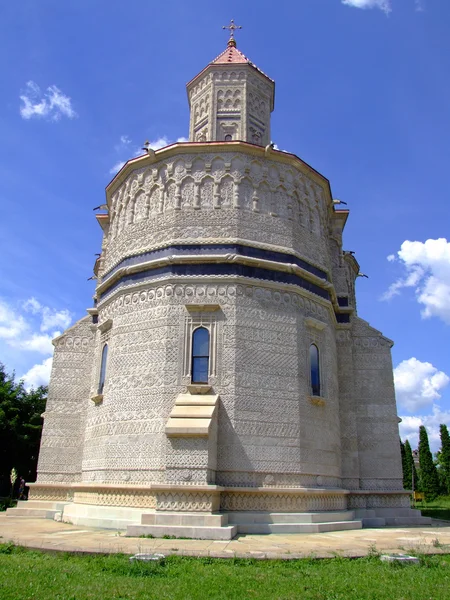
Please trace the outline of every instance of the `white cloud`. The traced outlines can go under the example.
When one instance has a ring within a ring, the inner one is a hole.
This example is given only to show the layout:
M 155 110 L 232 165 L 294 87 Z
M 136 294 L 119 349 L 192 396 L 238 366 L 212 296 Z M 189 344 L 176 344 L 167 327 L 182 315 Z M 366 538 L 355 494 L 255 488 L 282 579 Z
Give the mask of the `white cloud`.
M 32 297 L 28 299 L 23 303 L 23 309 L 27 312 L 31 312 L 32 314 L 36 314 L 40 312 L 42 309 L 42 305 L 33 297 Z
M 66 308 L 60 311 L 44 306 L 35 298 L 31 297 L 22 304 L 23 308 L 26 312 L 30 312 L 34 315 L 40 314 L 42 318 L 40 328 L 40 332 L 45 332 L 55 327 L 59 327 L 66 329 L 70 324 L 72 320 L 71 314 Z
M 150 140 L 149 145 L 153 150 L 157 150 L 176 142 L 169 140 L 166 136 L 162 136 L 162 137 L 155 139 L 157 140 L 151 141 Z M 183 143 L 188 141 L 188 139 L 184 137 L 181 137 L 177 138 L 176 143 Z
M 13 340 L 19 337 L 25 333 L 28 327 L 26 322 L 23 316 L 15 314 L 14 310 L 5 302 L 0 299 L 0 339 L 3 339 L 7 341 Z
M 0 298 L 0 338 L 10 347 L 26 351 L 39 353 L 44 355 L 53 353 L 52 339 L 61 333 L 52 329 L 56 327 L 66 329 L 72 321 L 71 313 L 66 309 L 58 310 L 42 305 L 36 298 L 31 297 L 16 308 Z
M 56 327 L 61 327 L 64 331 L 69 326 L 72 320 L 71 313 L 66 309 L 59 311 L 52 309 L 48 307 L 44 307 L 42 311 L 42 320 L 40 328 L 42 332 L 48 331 Z
M 17 348 L 28 351 L 37 352 L 44 355 L 53 353 L 52 339 L 60 334 L 60 332 L 55 331 L 53 335 L 45 334 L 40 334 L 34 333 L 29 337 L 25 339 L 21 340 L 11 340 L 10 345 Z
M 122 135 L 120 139 L 120 143 L 114 147 L 117 153 L 124 156 L 126 151 L 128 157 L 130 153 L 128 147 L 131 143 L 131 139 L 126 135 Z M 162 136 L 149 142 L 149 147 L 156 151 L 173 143 L 167 136 Z M 118 160 L 108 172 L 112 175 L 117 174 L 127 161 L 125 160 Z M 134 151 L 133 157 L 141 156 L 145 151 L 140 147 Z M 178 137 L 176 143 L 188 142 L 188 139 L 184 137 Z
M 72 106 L 70 97 L 66 96 L 56 85 L 49 86 L 43 94 L 38 85 L 32 81 L 26 83 L 26 90 L 20 97 L 23 104 L 20 108 L 20 113 L 23 119 L 40 118 L 45 118 L 52 121 L 57 121 L 63 116 L 73 119 L 78 116 Z
M 274 144 L 273 147 L 275 150 L 287 153 L 289 153 L 289 151 L 279 148 L 277 144 Z
M 450 411 L 441 411 L 438 406 L 433 405 L 431 414 L 419 416 L 401 416 L 402 421 L 399 425 L 400 436 L 403 441 L 408 439 L 413 449 L 418 448 L 419 428 L 422 424 L 426 427 L 432 452 L 438 451 L 441 447 L 439 425 L 444 424 L 450 426 Z
M 41 385 L 46 385 L 49 383 L 53 357 L 45 358 L 42 363 L 34 365 L 26 374 L 21 377 L 24 382 L 25 388 L 29 391 L 30 389 L 39 387 Z
M 114 175 L 119 172 L 122 167 L 123 167 L 126 161 L 119 161 L 109 170 L 109 174 Z
M 387 260 L 390 262 L 392 262 L 396 260 L 396 258 L 394 254 L 391 254 L 387 256 Z
M 343 4 L 349 6 L 362 9 L 379 8 L 388 15 L 392 9 L 390 0 L 341 0 Z
M 398 405 L 411 413 L 432 404 L 441 398 L 441 392 L 450 382 L 450 377 L 442 371 L 440 371 L 429 362 L 422 362 L 413 357 L 403 361 L 394 369 L 394 379 L 396 394 Z
M 435 315 L 450 325 L 450 243 L 445 238 L 429 239 L 423 242 L 405 240 L 397 254 L 399 259 L 406 271 L 405 275 L 392 284 L 381 298 L 387 300 L 401 293 L 402 288 L 414 287 L 418 303 L 424 306 L 421 312 L 422 318 L 429 318 Z

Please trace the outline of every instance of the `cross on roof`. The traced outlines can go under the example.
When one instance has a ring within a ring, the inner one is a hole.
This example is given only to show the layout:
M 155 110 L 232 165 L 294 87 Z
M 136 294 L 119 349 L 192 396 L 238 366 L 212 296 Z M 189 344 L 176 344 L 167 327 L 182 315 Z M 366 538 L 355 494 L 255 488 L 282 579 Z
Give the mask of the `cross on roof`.
M 242 26 L 236 26 L 233 19 L 231 19 L 230 23 L 231 24 L 227 26 L 223 26 L 222 29 L 226 29 L 230 30 L 230 37 L 228 43 L 228 45 L 233 45 L 235 46 L 236 44 L 234 36 L 234 31 L 238 29 L 242 29 Z

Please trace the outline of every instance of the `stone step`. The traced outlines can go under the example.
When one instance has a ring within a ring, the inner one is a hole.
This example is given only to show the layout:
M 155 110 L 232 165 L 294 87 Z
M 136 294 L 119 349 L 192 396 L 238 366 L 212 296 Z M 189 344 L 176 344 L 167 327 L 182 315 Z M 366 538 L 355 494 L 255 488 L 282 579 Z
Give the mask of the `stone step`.
M 36 509 L 59 510 L 63 510 L 64 506 L 68 504 L 67 502 L 59 501 L 49 501 L 27 500 L 18 501 L 16 508 L 29 508 Z
M 432 524 L 432 520 L 430 517 L 414 516 L 408 517 L 385 517 L 385 522 L 387 526 L 429 526 Z
M 398 518 L 405 517 L 414 518 L 421 517 L 420 510 L 415 509 L 411 508 L 376 508 L 375 511 L 377 517 L 381 517 L 386 518 L 393 517 Z
M 54 519 L 55 514 L 62 512 L 56 509 L 50 510 L 46 509 L 32 508 L 8 508 L 6 512 L 6 517 L 30 517 L 37 518 Z
M 174 525 L 170 526 L 166 525 L 128 525 L 126 535 L 130 537 L 138 537 L 147 535 L 151 535 L 157 538 L 161 538 L 164 536 L 173 536 L 176 538 L 200 539 L 221 540 L 231 540 L 237 533 L 237 525 L 228 525 L 221 527 L 193 526 Z
M 225 513 L 228 517 L 229 524 L 253 524 L 279 524 L 288 523 L 286 524 L 333 522 L 351 521 L 355 519 L 354 511 L 313 512 L 303 513 L 277 513 L 263 511 L 253 512 L 231 512 Z
M 139 525 L 142 519 L 143 509 L 109 506 L 98 506 L 72 503 L 65 507 L 62 517 L 63 522 L 74 524 L 74 525 L 116 530 L 126 530 L 127 526 L 132 524 Z
M 219 513 L 184 513 L 162 512 L 143 513 L 142 516 L 141 523 L 144 525 L 157 525 L 180 526 L 205 527 L 222 527 L 228 525 L 228 515 Z
M 374 528 L 385 527 L 386 525 L 386 519 L 381 517 L 375 517 L 371 516 L 369 517 L 363 517 L 361 518 L 363 526 L 363 528 Z
M 361 520 L 353 520 L 351 521 L 341 521 L 310 523 L 243 523 L 237 525 L 238 533 L 243 534 L 281 534 L 304 533 L 315 533 L 348 530 L 354 530 L 363 528 Z

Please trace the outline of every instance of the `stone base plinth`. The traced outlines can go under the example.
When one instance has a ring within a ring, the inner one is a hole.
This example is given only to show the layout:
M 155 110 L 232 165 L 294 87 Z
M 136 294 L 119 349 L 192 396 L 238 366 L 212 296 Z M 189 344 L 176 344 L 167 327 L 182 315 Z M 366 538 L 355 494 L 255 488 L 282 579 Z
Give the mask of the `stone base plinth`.
M 115 485 L 97 484 L 40 484 L 30 484 L 30 500 L 20 505 L 17 514 L 41 516 L 51 518 L 49 510 L 58 512 L 58 519 L 78 525 L 120 530 L 127 530 L 128 535 L 140 535 L 188 537 L 203 539 L 230 539 L 237 533 L 307 533 L 371 527 L 420 525 L 431 525 L 431 519 L 420 516 L 420 511 L 410 509 L 410 494 L 404 491 L 376 491 L 311 488 L 228 488 L 212 485 L 177 485 L 157 484 L 144 486 L 120 484 Z

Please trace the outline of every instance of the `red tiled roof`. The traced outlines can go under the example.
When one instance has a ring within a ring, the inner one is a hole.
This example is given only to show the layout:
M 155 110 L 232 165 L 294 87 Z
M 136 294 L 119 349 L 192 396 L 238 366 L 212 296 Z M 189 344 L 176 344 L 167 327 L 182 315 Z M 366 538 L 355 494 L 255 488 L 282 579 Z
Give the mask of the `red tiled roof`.
M 215 64 L 236 63 L 240 64 L 247 63 L 251 63 L 235 46 L 229 45 L 218 57 L 211 62 L 211 64 Z
M 247 64 L 251 66 L 256 70 L 267 78 L 272 81 L 268 76 L 251 61 L 241 52 L 237 48 L 234 40 L 230 40 L 228 43 L 227 48 L 217 57 L 209 64 Z
M 226 49 L 212 61 L 186 85 L 189 85 L 205 72 L 209 65 L 243 64 L 247 64 L 271 81 L 274 81 L 253 63 L 241 52 L 237 49 L 234 40 L 230 40 Z

